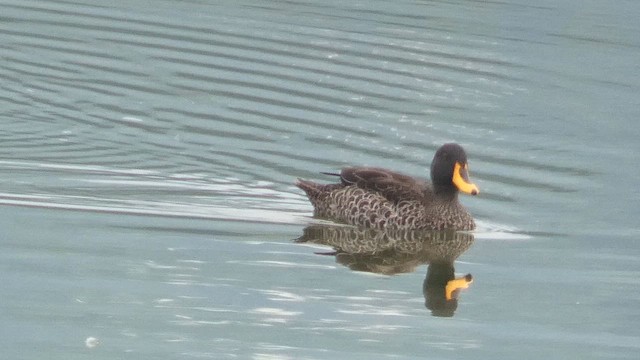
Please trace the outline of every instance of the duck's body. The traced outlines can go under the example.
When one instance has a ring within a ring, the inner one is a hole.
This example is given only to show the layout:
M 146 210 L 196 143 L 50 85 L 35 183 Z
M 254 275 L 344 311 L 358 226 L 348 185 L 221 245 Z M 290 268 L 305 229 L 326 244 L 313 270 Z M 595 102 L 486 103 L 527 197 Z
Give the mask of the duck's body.
M 296 185 L 305 191 L 314 208 L 314 215 L 320 217 L 358 226 L 379 229 L 471 230 L 475 228 L 474 220 L 458 200 L 458 191 L 461 190 L 474 195 L 478 193 L 477 187 L 469 182 L 467 174 L 466 155 L 458 144 L 446 144 L 437 151 L 431 166 L 431 184 L 402 174 L 381 168 L 361 167 L 352 167 L 343 169 L 340 174 L 332 174 L 340 177 L 341 183 L 325 185 L 299 179 Z

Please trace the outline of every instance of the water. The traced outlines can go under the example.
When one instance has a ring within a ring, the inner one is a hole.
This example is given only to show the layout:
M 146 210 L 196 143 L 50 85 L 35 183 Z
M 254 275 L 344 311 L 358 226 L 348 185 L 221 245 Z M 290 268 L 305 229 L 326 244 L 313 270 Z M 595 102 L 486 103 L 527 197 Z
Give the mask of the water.
M 285 359 L 456 358 L 502 359 L 523 358 L 636 358 L 639 348 L 640 257 L 637 215 L 640 192 L 635 185 L 640 83 L 639 3 L 632 1 L 444 2 L 296 2 L 136 1 L 104 3 L 85 1 L 3 1 L 0 5 L 0 213 L 2 282 L 0 288 L 1 343 L 6 358 L 221 358 Z M 293 183 L 296 177 L 323 180 L 318 171 L 332 171 L 348 164 L 378 165 L 424 177 L 435 148 L 446 141 L 460 142 L 468 151 L 472 179 L 480 186 L 481 196 L 461 198 L 480 224 L 472 243 L 454 256 L 456 275 L 473 274 L 473 284 L 460 292 L 453 316 L 441 317 L 426 308 L 423 287 L 429 266 L 424 260 L 409 259 L 396 275 L 351 270 L 347 263 L 360 255 L 340 255 L 324 244 L 295 242 L 312 223 L 311 207 Z

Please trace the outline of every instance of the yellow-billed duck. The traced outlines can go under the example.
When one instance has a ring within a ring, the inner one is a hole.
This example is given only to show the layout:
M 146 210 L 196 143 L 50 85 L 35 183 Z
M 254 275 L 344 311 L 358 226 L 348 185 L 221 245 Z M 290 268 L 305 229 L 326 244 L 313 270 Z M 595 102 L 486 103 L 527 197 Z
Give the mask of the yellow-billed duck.
M 442 145 L 437 151 L 431 164 L 431 183 L 382 168 L 368 167 L 346 167 L 338 174 L 328 173 L 324 174 L 339 176 L 342 182 L 331 184 L 319 184 L 306 180 L 298 179 L 295 185 L 304 190 L 313 206 L 315 216 L 362 227 L 381 229 L 473 230 L 475 226 L 474 220 L 458 200 L 459 191 L 473 195 L 479 194 L 478 187 L 469 180 L 466 153 L 460 145 L 453 143 Z

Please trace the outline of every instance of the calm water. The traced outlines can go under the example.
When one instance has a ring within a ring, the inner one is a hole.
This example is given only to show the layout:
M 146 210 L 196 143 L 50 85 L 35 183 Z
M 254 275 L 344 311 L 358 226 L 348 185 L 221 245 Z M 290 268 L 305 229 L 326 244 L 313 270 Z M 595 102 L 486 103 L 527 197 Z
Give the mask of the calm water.
M 4 0 L 0 2 L 0 266 L 0 346 L 7 359 L 215 358 L 270 359 L 472 358 L 477 359 L 636 359 L 640 350 L 640 254 L 638 140 L 640 136 L 640 1 L 508 1 L 504 2 L 418 1 L 124 1 L 120 2 Z M 444 244 L 389 237 L 371 247 L 349 248 L 354 243 L 329 237 L 300 240 L 313 231 L 310 204 L 292 184 L 296 177 L 323 179 L 318 171 L 333 171 L 349 163 L 383 166 L 424 177 L 436 147 L 447 141 L 461 142 L 469 154 L 471 175 L 480 188 L 481 196 L 461 198 L 480 224 L 472 239 Z M 425 306 L 434 303 L 427 286 L 440 263 L 458 276 L 470 273 L 475 280 L 446 315 Z

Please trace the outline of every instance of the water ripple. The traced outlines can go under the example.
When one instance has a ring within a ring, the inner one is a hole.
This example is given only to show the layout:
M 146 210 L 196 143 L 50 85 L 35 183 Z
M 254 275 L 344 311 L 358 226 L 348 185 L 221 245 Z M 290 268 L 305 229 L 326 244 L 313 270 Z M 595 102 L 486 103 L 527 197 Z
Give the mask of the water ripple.
M 316 178 L 319 171 L 331 171 L 345 165 L 364 164 L 391 167 L 417 176 L 425 176 L 433 151 L 444 141 L 457 141 L 468 147 L 475 177 L 490 191 L 484 192 L 487 203 L 508 207 L 526 190 L 525 201 L 535 191 L 566 195 L 594 185 L 592 179 L 600 175 L 584 162 L 575 163 L 567 154 L 549 159 L 544 150 L 557 145 L 543 133 L 528 137 L 518 136 L 528 125 L 505 114 L 516 94 L 528 94 L 528 76 L 541 70 L 506 51 L 513 40 L 495 35 L 460 36 L 451 30 L 442 14 L 424 14 L 419 4 L 405 3 L 397 9 L 378 3 L 367 9 L 347 4 L 338 6 L 345 11 L 336 14 L 334 6 L 309 3 L 273 2 L 257 6 L 247 17 L 247 6 L 194 5 L 203 11 L 186 24 L 168 15 L 171 9 L 164 7 L 124 12 L 124 8 L 83 4 L 71 7 L 65 2 L 25 2 L 6 4 L 0 29 L 5 62 L 0 71 L 3 80 L 3 117 L 11 125 L 0 130 L 0 157 L 31 163 L 32 169 L 22 169 L 22 179 L 42 171 L 35 182 L 4 193 L 4 201 L 13 203 L 50 202 L 52 206 L 89 209 L 177 214 L 231 213 L 248 199 L 205 189 L 191 189 L 191 193 L 212 197 L 211 204 L 230 203 L 216 210 L 201 206 L 203 200 L 193 197 L 167 201 L 153 201 L 160 191 L 176 188 L 171 176 L 201 174 L 212 179 L 240 178 L 245 185 L 269 180 L 277 193 L 289 194 L 294 177 Z M 98 165 L 120 172 L 139 169 L 156 171 L 160 182 L 156 184 L 135 179 L 98 178 L 91 168 Z M 49 177 L 60 174 L 55 166 L 72 166 L 81 184 L 73 190 L 63 184 L 47 184 Z M 87 188 L 112 193 L 121 186 L 123 193 L 142 192 L 135 205 L 110 196 L 87 196 Z M 306 207 L 285 202 L 261 206 L 295 212 Z M 553 32 L 549 39 L 574 39 L 575 35 Z M 521 5 L 524 10 L 545 12 L 549 9 Z M 368 19 L 368 26 L 361 22 L 354 27 L 354 19 Z M 252 204 L 267 201 L 265 197 L 256 196 Z M 256 218 L 262 215 L 242 213 L 241 217 Z M 475 212 L 488 215 L 488 206 Z M 183 204 L 195 200 L 191 210 Z M 278 218 L 275 213 L 262 218 Z M 81 168 L 87 171 L 84 182 Z M 293 10 L 299 17 L 288 16 Z

